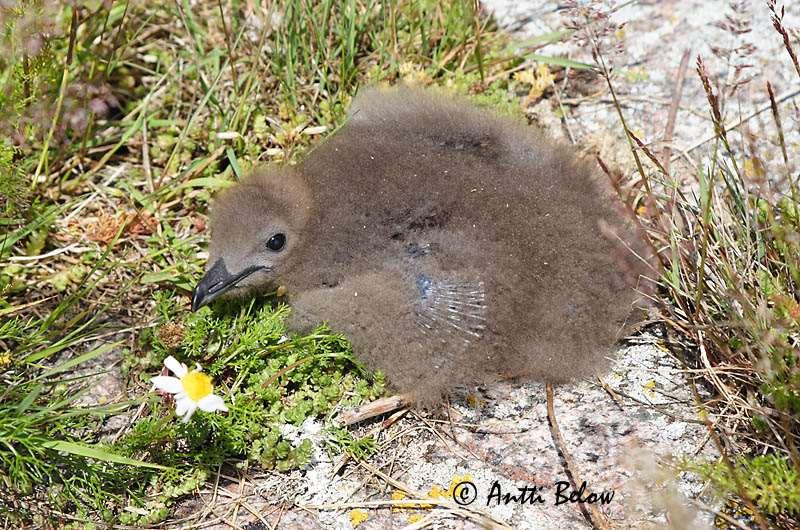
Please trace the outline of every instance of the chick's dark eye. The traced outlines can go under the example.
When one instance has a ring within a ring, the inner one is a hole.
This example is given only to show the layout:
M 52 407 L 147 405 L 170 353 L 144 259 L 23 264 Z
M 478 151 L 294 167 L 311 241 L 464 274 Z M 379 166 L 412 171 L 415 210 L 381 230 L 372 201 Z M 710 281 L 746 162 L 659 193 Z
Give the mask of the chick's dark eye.
M 285 234 L 281 233 L 276 233 L 267 241 L 266 245 L 268 249 L 276 252 L 281 250 L 284 246 L 286 242 L 286 238 Z

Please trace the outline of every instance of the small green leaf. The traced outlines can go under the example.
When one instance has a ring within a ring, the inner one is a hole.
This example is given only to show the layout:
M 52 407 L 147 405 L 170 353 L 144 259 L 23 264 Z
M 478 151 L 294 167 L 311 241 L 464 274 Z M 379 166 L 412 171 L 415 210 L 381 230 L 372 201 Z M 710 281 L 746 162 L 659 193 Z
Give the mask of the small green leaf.
M 232 169 L 236 177 L 237 181 L 242 179 L 243 173 L 239 165 L 238 160 L 233 149 L 229 146 L 226 150 L 226 155 L 230 163 Z
M 145 284 L 158 283 L 176 278 L 175 277 L 175 270 L 163 270 L 158 272 L 153 273 L 149 273 L 142 276 L 140 283 Z

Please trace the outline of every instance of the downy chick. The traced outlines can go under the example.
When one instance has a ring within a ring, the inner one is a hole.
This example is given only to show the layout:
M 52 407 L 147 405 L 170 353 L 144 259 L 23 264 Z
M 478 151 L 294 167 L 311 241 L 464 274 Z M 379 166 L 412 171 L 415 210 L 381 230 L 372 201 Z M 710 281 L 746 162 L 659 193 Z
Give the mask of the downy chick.
M 291 327 L 302 331 L 324 321 L 350 338 L 356 354 L 371 368 L 383 370 L 396 390 L 410 395 L 418 404 L 433 404 L 458 385 L 486 382 L 499 377 L 560 382 L 594 375 L 603 370 L 637 298 L 635 287 L 644 266 L 628 247 L 640 248 L 637 232 L 608 186 L 570 149 L 556 145 L 527 126 L 429 90 L 403 89 L 365 90 L 354 101 L 346 124 L 294 167 L 272 167 L 257 171 L 238 185 L 221 193 L 212 206 L 209 270 L 194 292 L 193 310 L 220 296 L 246 296 L 285 284 L 293 309 Z

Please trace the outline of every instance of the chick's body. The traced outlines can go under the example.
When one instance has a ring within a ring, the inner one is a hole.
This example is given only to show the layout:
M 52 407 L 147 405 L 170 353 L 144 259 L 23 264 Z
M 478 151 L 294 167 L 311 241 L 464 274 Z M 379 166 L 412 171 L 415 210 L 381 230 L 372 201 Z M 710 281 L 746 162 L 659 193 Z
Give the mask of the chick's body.
M 295 208 L 306 209 L 299 243 L 274 279 L 290 288 L 294 327 L 303 328 L 325 321 L 351 338 L 356 353 L 371 368 L 384 370 L 395 388 L 422 402 L 435 401 L 454 387 L 497 377 L 530 378 L 557 382 L 590 375 L 602 369 L 634 301 L 637 261 L 619 240 L 633 240 L 634 231 L 610 192 L 570 150 L 552 144 L 524 125 L 426 91 L 403 89 L 365 92 L 355 100 L 347 123 L 313 152 L 290 175 L 303 198 Z

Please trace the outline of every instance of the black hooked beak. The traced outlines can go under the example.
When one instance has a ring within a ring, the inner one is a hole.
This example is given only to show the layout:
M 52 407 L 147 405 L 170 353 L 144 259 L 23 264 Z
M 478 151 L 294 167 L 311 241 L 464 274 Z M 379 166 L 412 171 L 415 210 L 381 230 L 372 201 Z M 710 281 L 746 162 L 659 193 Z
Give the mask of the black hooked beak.
M 258 271 L 266 269 L 264 266 L 252 266 L 235 275 L 230 274 L 225 265 L 223 260 L 219 259 L 208 271 L 196 287 L 193 294 L 192 301 L 192 311 L 196 311 L 209 303 L 224 293 L 235 287 L 238 282 Z

